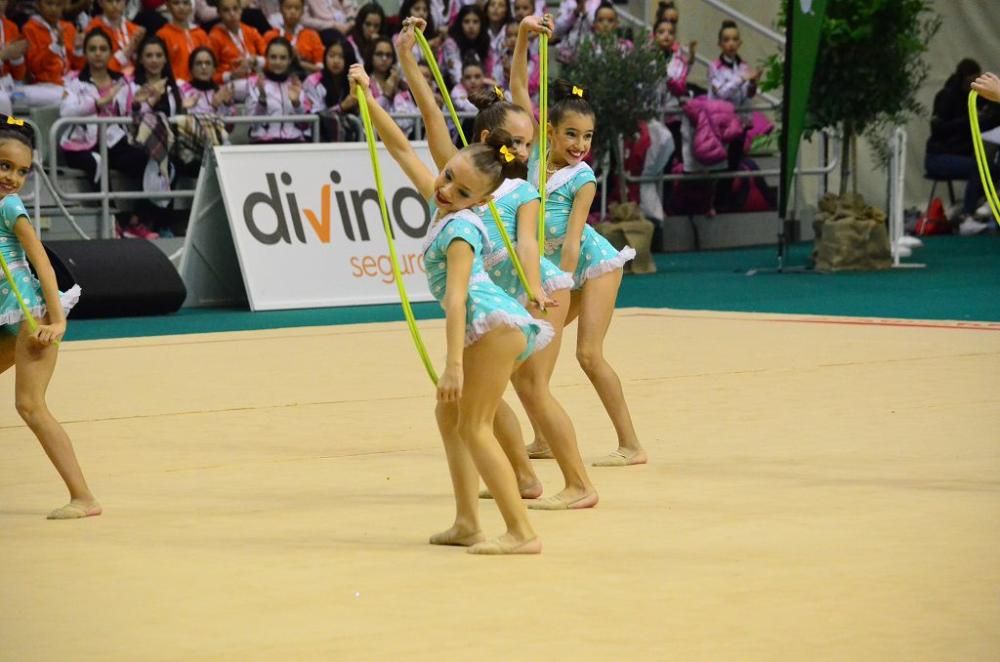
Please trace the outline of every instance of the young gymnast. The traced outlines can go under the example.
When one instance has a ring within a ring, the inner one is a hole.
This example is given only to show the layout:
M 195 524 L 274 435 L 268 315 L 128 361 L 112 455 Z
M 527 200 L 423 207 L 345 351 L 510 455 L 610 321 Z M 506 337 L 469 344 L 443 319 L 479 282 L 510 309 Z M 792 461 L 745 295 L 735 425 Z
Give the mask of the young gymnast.
M 467 546 L 473 554 L 532 554 L 541 552 L 541 543 L 530 524 L 512 468 L 493 435 L 493 421 L 507 382 L 517 363 L 552 341 L 553 329 L 545 322 L 533 319 L 524 308 L 488 279 L 481 257 L 488 237 L 484 226 L 471 208 L 484 203 L 517 165 L 510 136 L 498 130 L 485 143 L 473 145 L 452 155 L 436 177 L 420 160 L 395 122 L 374 100 L 364 68 L 356 63 L 349 72 L 354 94 L 364 93 L 373 122 L 386 148 L 430 206 L 433 219 L 424 244 L 424 260 L 431 292 L 446 311 L 447 363 L 438 383 L 436 417 L 443 438 L 456 500 L 456 517 L 453 527 L 430 538 L 431 544 Z M 484 542 L 478 519 L 478 472 L 494 497 L 507 526 L 506 534 Z
M 597 392 L 616 430 L 619 447 L 593 464 L 596 466 L 624 466 L 646 463 L 647 456 L 638 439 L 618 376 L 603 354 L 603 344 L 612 317 L 625 263 L 636 254 L 629 246 L 619 252 L 585 222 L 596 192 L 596 177 L 584 158 L 590 150 L 595 124 L 595 113 L 587 101 L 585 88 L 558 80 L 552 87 L 552 100 L 546 127 L 549 147 L 547 162 L 545 237 L 544 254 L 563 270 L 574 274 L 575 281 L 567 322 L 579 317 L 576 355 L 580 365 Z M 511 92 L 514 103 L 529 112 L 532 106 L 528 91 L 528 43 L 532 34 L 551 33 L 552 17 L 547 15 L 543 18 L 531 16 L 521 21 L 511 72 Z M 550 442 L 538 421 L 532 420 L 536 438 L 528 453 L 533 457 L 551 457 Z M 538 183 L 541 164 L 536 141 L 529 162 L 529 182 Z
M 574 509 L 592 507 L 598 503 L 598 494 L 588 477 L 578 450 L 572 421 L 550 392 L 549 382 L 558 355 L 562 332 L 568 310 L 573 278 L 547 259 L 540 258 L 537 237 L 537 222 L 540 196 L 536 188 L 522 178 L 512 178 L 504 181 L 492 197 L 508 235 L 516 239 L 516 251 L 537 301 L 530 309 L 536 318 L 543 318 L 554 327 L 555 338 L 548 346 L 532 355 L 511 377 L 521 402 L 550 441 L 567 485 L 561 493 L 527 504 L 532 509 Z M 396 48 L 404 75 L 411 84 L 411 92 L 424 118 L 431 154 L 439 168 L 457 153 L 430 87 L 418 70 L 418 63 L 413 54 L 414 30 L 423 30 L 426 24 L 420 19 L 408 19 L 397 40 Z M 532 117 L 520 108 L 506 101 L 500 88 L 489 88 L 471 98 L 480 111 L 475 120 L 471 140 L 484 143 L 498 129 L 512 136 L 517 164 L 527 164 L 533 137 Z M 541 488 L 524 448 L 517 418 L 504 403 L 499 409 L 495 427 L 498 437 L 514 468 L 523 498 L 540 497 Z M 484 256 L 484 264 L 491 279 L 507 293 L 527 304 L 527 297 L 488 206 L 475 209 L 488 232 L 492 250 Z
M 0 114 L 0 232 L 0 250 L 23 301 L 39 324 L 34 331 L 26 321 L 11 282 L 0 282 L 0 372 L 15 367 L 15 405 L 19 414 L 38 439 L 69 490 L 71 500 L 68 504 L 49 513 L 48 519 L 73 519 L 99 515 L 103 510 L 88 487 L 67 434 L 48 409 L 44 396 L 56 365 L 59 341 L 66 331 L 66 314 L 78 300 L 81 289 L 75 285 L 64 294 L 58 291 L 55 273 L 41 243 L 35 234 L 27 212 L 18 194 L 31 170 L 34 137 L 32 129 L 22 121 Z M 38 275 L 37 279 L 32 275 L 31 266 Z

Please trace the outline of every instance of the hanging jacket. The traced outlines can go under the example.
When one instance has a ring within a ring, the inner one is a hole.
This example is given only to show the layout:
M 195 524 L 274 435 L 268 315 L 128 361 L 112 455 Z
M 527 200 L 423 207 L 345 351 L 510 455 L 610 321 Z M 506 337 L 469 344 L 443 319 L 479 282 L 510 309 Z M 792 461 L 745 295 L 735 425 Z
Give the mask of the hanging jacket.
M 711 165 L 728 160 L 728 144 L 742 136 L 742 125 L 732 103 L 719 99 L 711 99 L 706 96 L 700 96 L 689 101 L 684 107 L 684 111 L 694 127 L 694 133 L 692 143 L 692 155 L 700 164 Z

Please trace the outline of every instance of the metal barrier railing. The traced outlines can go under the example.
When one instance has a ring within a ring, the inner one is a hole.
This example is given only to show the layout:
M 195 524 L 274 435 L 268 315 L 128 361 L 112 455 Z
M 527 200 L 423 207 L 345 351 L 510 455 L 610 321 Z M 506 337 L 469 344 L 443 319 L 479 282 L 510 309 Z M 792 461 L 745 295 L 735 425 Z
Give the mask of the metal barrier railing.
M 642 176 L 634 176 L 626 172 L 624 178 L 626 183 L 659 183 L 661 187 L 659 198 L 663 199 L 665 184 L 670 181 L 682 181 L 726 180 L 764 176 L 780 176 L 781 169 L 770 168 L 750 171 L 708 171 L 677 174 L 661 174 Z M 793 173 L 793 179 L 796 184 L 801 176 L 827 176 L 838 167 L 840 150 L 837 144 L 839 138 L 835 132 L 825 129 L 821 134 L 823 142 L 822 157 L 825 162 L 822 166 L 814 168 L 796 168 Z M 607 213 L 607 178 L 609 173 L 605 172 L 600 179 L 602 183 L 601 210 L 602 219 Z M 781 104 L 776 105 L 756 105 L 747 109 L 755 111 L 777 111 Z M 676 109 L 663 114 L 666 116 L 681 115 L 684 109 Z M 825 161 L 832 151 L 833 160 Z M 831 140 L 835 146 L 831 150 L 828 144 Z M 682 145 L 676 145 L 675 149 L 682 149 Z
M 194 190 L 187 189 L 158 192 L 134 191 L 110 191 L 109 186 L 109 170 L 107 138 L 106 134 L 108 125 L 131 125 L 134 120 L 130 117 L 92 117 L 64 117 L 55 121 L 49 131 L 49 174 L 54 195 L 64 200 L 101 202 L 101 213 L 98 235 L 103 238 L 114 238 L 114 226 L 111 220 L 110 204 L 112 200 L 158 199 L 193 199 Z M 58 159 L 59 139 L 66 127 L 77 125 L 98 125 L 98 146 L 100 158 L 100 190 L 96 192 L 77 192 L 65 191 L 59 186 Z M 227 124 L 281 124 L 288 123 L 312 125 L 312 142 L 319 142 L 319 115 L 252 116 L 218 117 Z M 172 116 L 169 121 L 175 125 L 181 118 Z
M 391 117 L 396 120 L 415 120 L 414 130 L 415 132 L 415 140 L 423 140 L 425 131 L 423 119 L 421 113 L 390 113 Z M 474 119 L 478 113 L 465 112 L 458 112 L 456 113 L 460 120 Z M 446 121 L 451 122 L 446 117 Z

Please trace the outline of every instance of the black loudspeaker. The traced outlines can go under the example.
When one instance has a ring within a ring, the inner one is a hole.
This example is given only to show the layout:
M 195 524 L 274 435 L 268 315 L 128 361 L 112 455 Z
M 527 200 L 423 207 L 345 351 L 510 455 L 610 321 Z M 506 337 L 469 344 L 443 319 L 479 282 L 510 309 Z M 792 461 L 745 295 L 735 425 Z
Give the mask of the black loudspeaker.
M 46 242 L 45 247 L 56 274 L 60 291 L 64 291 L 76 283 L 83 290 L 79 302 L 71 312 L 71 319 L 160 315 L 176 312 L 182 305 L 186 297 L 186 288 L 177 271 L 165 254 L 150 242 L 144 240 L 118 239 L 114 240 L 79 240 Z

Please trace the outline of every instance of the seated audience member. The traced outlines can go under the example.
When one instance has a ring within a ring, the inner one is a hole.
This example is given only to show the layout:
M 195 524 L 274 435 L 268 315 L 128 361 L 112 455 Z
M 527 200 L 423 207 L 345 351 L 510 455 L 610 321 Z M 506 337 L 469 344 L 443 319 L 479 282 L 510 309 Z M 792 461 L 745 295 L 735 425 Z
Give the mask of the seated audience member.
M 351 30 L 347 35 L 348 41 L 354 49 L 356 62 L 362 63 L 370 61 L 372 52 L 377 38 L 382 35 L 385 24 L 385 14 L 381 6 L 376 3 L 368 3 L 359 8 Z
M 172 73 L 178 80 L 188 80 L 190 73 L 187 68 L 191 52 L 199 46 L 212 47 L 208 36 L 200 27 L 192 26 L 190 22 L 193 9 L 192 0 L 168 0 L 168 9 L 172 20 L 155 33 L 166 45 Z
M 173 166 L 169 159 L 170 149 L 174 134 L 170 125 L 165 119 L 184 113 L 179 83 L 173 73 L 165 42 L 155 35 L 145 37 L 138 50 L 135 75 L 131 84 L 132 114 L 136 121 L 132 143 L 145 151 L 148 159 L 142 175 L 143 190 L 149 192 L 164 192 L 170 190 L 175 174 Z M 162 234 L 170 234 L 172 199 L 151 199 L 138 202 L 137 210 Z M 138 213 L 129 221 L 130 226 L 137 222 Z
M 380 105 L 390 113 L 400 80 L 399 68 L 396 66 L 395 53 L 391 40 L 386 37 L 380 37 L 376 41 L 371 61 L 366 64 L 366 68 L 370 73 L 371 85 L 373 96 Z
M 494 62 L 501 60 L 505 46 L 507 24 L 512 20 L 509 0 L 486 0 L 484 10 L 489 48 L 487 56 L 483 61 L 489 69 Z
M 303 87 L 302 83 L 294 73 L 296 66 L 294 52 L 289 41 L 279 36 L 272 40 L 267 46 L 265 67 L 263 73 L 255 77 L 246 104 L 247 114 L 258 116 L 300 115 L 309 112 L 308 104 L 302 93 Z M 254 143 L 291 143 L 306 142 L 308 135 L 308 128 L 295 122 L 270 122 L 272 123 L 254 125 L 250 131 L 250 140 Z
M 121 73 L 111 70 L 110 63 L 113 59 L 113 41 L 103 29 L 93 29 L 86 34 L 84 42 L 85 63 L 80 72 L 68 74 L 64 82 L 65 93 L 60 104 L 60 117 L 129 117 L 131 113 L 131 96 L 129 83 Z M 99 180 L 98 128 L 96 124 L 84 125 L 76 124 L 67 129 L 60 139 L 59 146 L 67 165 L 85 172 L 90 182 L 97 184 Z M 107 152 L 110 168 L 127 172 L 142 171 L 149 157 L 141 149 L 130 144 L 126 133 L 127 124 L 110 124 L 106 129 Z
M 357 118 L 358 107 L 356 98 L 350 94 L 350 85 L 347 74 L 349 68 L 354 62 L 354 52 L 344 38 L 340 37 L 327 47 L 323 58 L 324 66 L 321 71 L 311 74 L 303 83 L 303 93 L 311 112 L 317 113 L 320 117 L 321 139 L 326 142 L 356 141 L 361 137 L 360 124 Z
M 436 53 L 440 48 L 444 38 L 430 18 L 431 13 L 429 0 L 404 0 L 401 5 L 394 30 L 395 34 L 401 29 L 403 21 L 411 17 L 422 19 L 427 23 L 424 33 L 432 52 Z M 413 52 L 418 62 L 423 61 L 424 57 L 419 45 L 414 45 Z
M 85 32 L 89 32 L 95 28 L 103 30 L 110 38 L 112 42 L 113 54 L 108 66 L 109 70 L 130 76 L 134 73 L 135 55 L 139 44 L 145 36 L 146 30 L 140 26 L 128 20 L 124 14 L 126 4 L 125 0 L 98 0 L 102 13 L 91 20 Z
M 321 71 L 323 60 L 324 46 L 319 34 L 314 30 L 304 26 L 301 22 L 303 11 L 303 0 L 281 0 L 280 10 L 283 24 L 281 28 L 272 29 L 264 35 L 265 48 L 274 38 L 282 37 L 289 41 L 296 53 L 301 68 L 308 73 Z M 343 41 L 343 36 L 336 35 L 330 43 L 337 41 Z
M 216 83 L 231 83 L 236 102 L 242 102 L 248 94 L 247 79 L 263 66 L 263 55 L 265 47 L 263 37 L 253 28 L 241 22 L 242 11 L 239 0 L 218 0 L 218 10 L 220 21 L 211 31 L 209 38 L 211 49 L 218 59 L 215 77 Z
M 752 118 L 749 109 L 751 100 L 757 93 L 757 86 L 762 74 L 761 70 L 752 68 L 741 59 L 738 52 L 742 44 L 739 29 L 736 23 L 730 20 L 724 20 L 720 28 L 718 38 L 721 51 L 720 57 L 710 65 L 709 75 L 710 81 L 709 98 L 726 100 L 731 103 L 738 112 L 745 131 L 750 127 Z M 728 164 L 728 169 L 733 170 L 739 169 L 744 153 L 744 138 L 730 142 Z
M 212 147 L 229 143 L 228 131 L 220 116 L 229 116 L 235 112 L 233 82 L 220 85 L 216 82 L 216 60 L 212 49 L 198 46 L 192 53 L 189 64 L 192 79 L 181 84 L 182 105 L 185 112 L 174 127 L 175 132 L 174 159 L 180 173 L 188 177 L 197 178 L 202 166 L 204 152 Z
M 0 19 L 2 19 L 2 32 L 0 32 L 0 112 L 9 116 L 13 114 L 11 103 L 10 94 L 14 91 L 15 81 L 22 82 L 26 74 L 25 54 L 28 47 L 28 41 L 23 38 L 20 31 L 15 23 L 3 15 L 7 4 L 7 0 L 0 0 Z
M 191 73 L 191 79 L 180 84 L 182 107 L 186 113 L 194 115 L 234 115 L 235 101 L 232 83 L 219 84 L 216 80 L 217 69 L 216 58 L 211 48 L 199 47 L 192 52 L 189 62 L 189 69 Z
M 448 37 L 444 42 L 438 57 L 439 65 L 448 85 L 453 86 L 461 81 L 463 63 L 471 57 L 477 58 L 480 63 L 485 63 L 489 55 L 489 40 L 485 24 L 485 15 L 477 5 L 466 5 L 459 10 L 458 15 L 448 31 Z
M 352 31 L 358 12 L 354 0 L 307 0 L 306 9 L 302 22 L 305 26 L 318 32 L 323 39 L 324 45 L 329 44 L 336 35 L 347 35 Z
M 981 73 L 980 65 L 972 59 L 963 59 L 958 64 L 955 71 L 947 80 L 943 88 L 935 95 L 931 123 L 931 133 L 926 144 L 925 157 L 925 170 L 929 177 L 939 179 L 958 179 L 967 181 L 962 204 L 959 231 L 963 235 L 977 234 L 989 228 L 990 224 L 976 219 L 975 214 L 984 192 L 975 158 L 968 107 L 968 93 Z M 985 131 L 996 125 L 996 120 L 990 117 L 989 109 L 980 104 L 980 130 Z M 996 165 L 990 164 L 995 182 L 997 173 Z
M 38 0 L 39 13 L 33 16 L 23 25 L 22 32 L 28 43 L 26 54 L 27 82 L 23 89 L 27 106 L 34 107 L 60 104 L 63 95 L 64 77 L 71 71 L 80 70 L 84 63 L 82 48 L 83 36 L 78 34 L 74 26 L 61 18 L 66 0 Z

